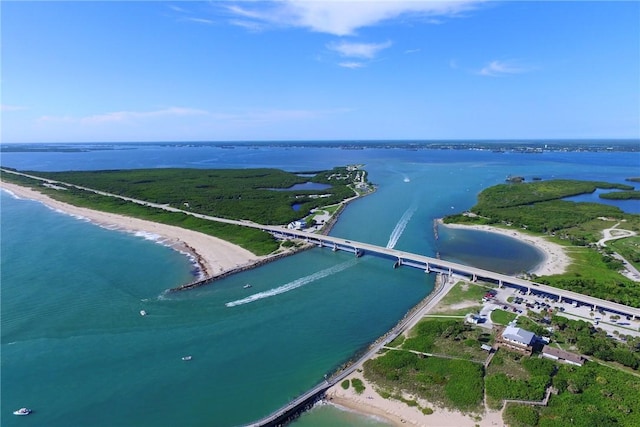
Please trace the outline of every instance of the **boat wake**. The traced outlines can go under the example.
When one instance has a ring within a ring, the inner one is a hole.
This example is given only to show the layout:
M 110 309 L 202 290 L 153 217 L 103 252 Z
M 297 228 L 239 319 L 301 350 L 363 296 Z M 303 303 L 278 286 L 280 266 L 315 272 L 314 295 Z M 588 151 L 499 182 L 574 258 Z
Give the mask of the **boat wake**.
M 394 228 L 390 235 L 386 248 L 393 249 L 404 231 L 406 227 L 416 210 L 416 206 L 413 206 L 408 209 L 405 212 Z
M 354 259 L 347 262 L 328 268 L 307 276 L 295 280 L 279 287 L 271 289 L 267 291 L 257 293 L 242 299 L 226 303 L 225 306 L 230 307 L 251 303 L 262 299 L 272 297 L 287 292 L 342 271 L 353 266 L 357 263 L 357 259 Z

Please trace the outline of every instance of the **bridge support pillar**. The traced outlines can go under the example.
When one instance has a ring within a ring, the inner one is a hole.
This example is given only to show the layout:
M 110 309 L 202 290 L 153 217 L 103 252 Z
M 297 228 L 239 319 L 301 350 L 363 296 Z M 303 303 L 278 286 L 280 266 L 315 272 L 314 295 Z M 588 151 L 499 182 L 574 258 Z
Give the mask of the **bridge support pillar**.
M 525 294 L 530 295 L 531 295 L 531 288 L 527 288 L 527 293 Z
M 502 280 L 498 280 L 498 287 L 501 288 L 503 287 L 503 283 Z
M 472 282 L 476 282 L 477 281 L 477 277 L 474 273 L 472 276 Z
M 430 273 L 430 267 L 428 263 L 426 264 L 426 268 L 425 272 L 427 273 Z
M 332 251 L 335 252 L 338 250 L 337 246 L 334 242 L 333 246 Z

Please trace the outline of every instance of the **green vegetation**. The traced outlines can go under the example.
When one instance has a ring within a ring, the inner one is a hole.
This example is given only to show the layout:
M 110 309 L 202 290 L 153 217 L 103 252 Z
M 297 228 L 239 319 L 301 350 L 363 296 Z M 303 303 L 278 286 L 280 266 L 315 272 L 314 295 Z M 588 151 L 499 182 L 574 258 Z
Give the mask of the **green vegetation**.
M 511 403 L 507 405 L 503 414 L 503 419 L 510 427 L 534 427 L 538 425 L 539 417 L 538 412 L 533 407 L 526 405 L 520 405 Z
M 486 354 L 481 348 L 482 344 L 490 342 L 491 338 L 489 333 L 479 328 L 474 328 L 458 319 L 447 319 L 429 318 L 421 321 L 412 329 L 410 337 L 405 340 L 401 348 L 405 350 L 410 350 L 478 361 L 484 361 Z
M 359 378 L 355 378 L 351 380 L 351 385 L 354 389 L 357 394 L 361 394 L 364 392 L 365 388 L 364 384 L 363 384 L 362 380 L 358 379 Z
M 620 365 L 637 371 L 640 367 L 640 337 L 628 336 L 622 341 L 608 338 L 606 332 L 600 329 L 594 328 L 591 323 L 580 320 L 574 320 L 566 318 L 562 316 L 556 315 L 551 318 L 551 322 L 555 329 L 554 338 L 557 342 L 575 346 L 579 352 L 588 356 L 592 356 L 606 362 L 614 362 Z
M 513 227 L 530 232 L 548 234 L 548 239 L 563 245 L 573 245 L 569 252 L 573 262 L 565 274 L 533 279 L 541 283 L 636 307 L 640 307 L 640 285 L 618 273 L 623 265 L 606 250 L 598 251 L 594 244 L 602 237 L 602 230 L 620 222 L 626 230 L 640 232 L 640 215 L 626 214 L 618 208 L 596 203 L 578 203 L 560 200 L 565 197 L 592 192 L 597 188 L 633 190 L 632 186 L 601 182 L 562 180 L 502 184 L 483 190 L 478 197 L 478 202 L 468 213 L 445 217 L 444 222 L 479 223 L 505 227 Z M 637 245 L 627 245 L 627 253 L 634 262 L 640 259 L 640 250 Z
M 640 191 L 615 191 L 617 192 L 612 192 L 600 194 L 599 197 L 603 199 L 618 200 L 630 200 L 634 199 L 635 200 L 640 199 Z
M 465 410 L 477 410 L 482 400 L 483 385 L 482 380 L 482 365 L 464 360 L 441 359 L 433 357 L 423 358 L 413 353 L 401 351 L 390 351 L 383 355 L 365 362 L 365 378 L 380 387 L 391 390 L 402 390 L 432 402 L 436 402 L 445 406 Z
M 491 312 L 491 321 L 496 324 L 503 325 L 507 325 L 518 316 L 515 313 L 509 312 L 500 309 L 496 309 Z
M 366 172 L 350 167 L 318 172 L 311 178 L 304 178 L 295 174 L 273 169 L 221 170 L 175 169 L 160 169 L 72 172 L 29 172 L 29 174 L 145 201 L 169 206 L 185 211 L 235 219 L 245 219 L 265 224 L 286 223 L 303 217 L 320 204 L 338 203 L 354 195 L 353 182 L 366 182 Z M 19 175 L 2 172 L 2 180 L 34 188 L 57 200 L 78 206 L 125 215 L 180 227 L 215 236 L 245 248 L 258 256 L 273 253 L 280 245 L 267 233 L 255 229 L 205 220 L 183 213 L 145 206 L 117 198 L 100 195 L 71 186 L 60 185 L 64 189 L 56 189 L 43 186 L 41 181 Z M 328 185 L 324 190 L 276 191 L 309 181 Z
M 478 196 L 478 203 L 470 210 L 473 215 L 454 215 L 445 218 L 445 222 L 469 222 L 489 224 L 506 224 L 540 233 L 551 233 L 577 226 L 600 217 L 622 219 L 632 215 L 627 215 L 618 208 L 595 203 L 578 203 L 562 200 L 567 197 L 594 192 L 597 188 L 610 189 L 633 190 L 632 186 L 602 182 L 563 180 L 553 180 L 528 183 L 501 184 L 483 190 Z
M 551 180 L 549 181 L 541 181 L 524 184 L 502 184 L 494 186 L 481 192 L 478 199 L 477 209 L 492 209 L 496 208 L 528 205 L 534 203 L 556 200 L 572 196 L 589 193 L 593 193 L 597 188 L 606 189 L 634 190 L 634 187 L 629 185 L 590 181 L 564 180 Z
M 413 406 L 419 406 L 416 400 L 422 398 L 439 405 L 468 412 L 480 411 L 483 394 L 483 379 L 488 406 L 494 408 L 501 407 L 504 399 L 542 401 L 547 387 L 552 386 L 558 390 L 558 395 L 551 394 L 548 406 L 507 405 L 503 414 L 504 421 L 512 426 L 528 427 L 583 426 L 640 426 L 640 378 L 627 373 L 640 359 L 640 339 L 628 336 L 622 341 L 608 339 L 605 332 L 593 329 L 588 322 L 570 320 L 560 316 L 552 316 L 551 323 L 555 330 L 553 339 L 568 349 L 608 360 L 610 365 L 616 369 L 590 362 L 581 367 L 559 364 L 536 355 L 528 356 L 502 349 L 495 354 L 490 365 L 484 374 L 480 364 L 464 360 L 424 356 L 406 350 L 428 351 L 452 355 L 460 355 L 465 342 L 482 328 L 468 326 L 458 320 L 425 319 L 413 329 L 410 337 L 397 343 L 398 350 L 391 350 L 363 364 L 365 378 L 375 384 L 379 394 L 385 398 L 392 398 Z M 528 330 L 547 332 L 533 319 L 521 315 L 517 322 Z M 431 413 L 428 408 L 418 408 L 425 414 Z M 410 393 L 414 398 L 403 398 Z
M 394 390 L 410 393 L 418 397 L 449 407 L 464 410 L 474 411 L 478 409 L 483 397 L 482 368 L 481 364 L 462 359 L 476 358 L 483 361 L 486 355 L 480 348 L 481 343 L 490 341 L 489 335 L 478 329 L 473 329 L 459 320 L 428 319 L 420 322 L 412 331 L 412 336 L 397 345 L 401 349 L 390 351 L 364 363 L 364 374 L 366 379 L 374 383 L 391 397 L 401 400 Z M 427 357 L 410 351 L 434 352 L 456 358 Z M 468 346 L 468 341 L 472 341 L 473 347 Z
M 148 207 L 116 198 L 98 195 L 94 193 L 71 188 L 64 191 L 42 187 L 39 181 L 17 175 L 2 173 L 2 179 L 8 181 L 35 188 L 54 199 L 74 205 L 133 217 L 170 225 L 176 226 L 214 236 L 238 245 L 257 255 L 266 255 L 277 250 L 279 245 L 270 234 L 255 229 L 205 220 L 182 213 L 169 212 L 161 209 Z
M 495 359 L 499 355 L 503 358 L 511 358 L 519 362 L 526 372 L 526 375 L 513 375 L 509 371 L 502 369 L 495 373 L 492 367 L 493 363 L 489 367 L 486 379 L 486 392 L 488 396 L 495 400 L 511 399 L 539 401 L 543 399 L 546 387 L 550 381 L 550 377 L 556 367 L 552 360 L 528 357 L 523 357 L 519 360 L 519 355 L 506 351 L 502 351 L 493 358 Z M 499 363 L 495 366 L 502 366 Z
M 560 275 L 541 277 L 535 280 L 540 283 L 581 293 L 635 307 L 640 307 L 640 286 L 631 280 L 624 277 L 611 267 L 617 264 L 611 264 L 611 256 L 589 248 L 576 248 L 571 251 L 573 262 L 566 272 Z
M 455 284 L 453 288 L 449 292 L 431 312 L 434 313 L 449 315 L 455 315 L 464 316 L 470 313 L 477 313 L 481 308 L 480 302 L 483 296 L 492 288 L 474 283 L 461 282 Z
M 356 180 L 360 181 L 364 171 L 341 167 L 328 171 L 319 172 L 310 178 L 275 169 L 204 170 L 200 169 L 157 169 L 51 172 L 26 172 L 32 175 L 155 203 L 193 212 L 233 219 L 245 219 L 264 224 L 284 224 L 307 216 L 313 208 L 338 203 L 355 194 L 351 187 Z M 326 190 L 288 190 L 291 186 L 310 182 L 328 185 Z
M 588 363 L 581 367 L 577 367 L 569 365 L 561 365 L 553 379 L 553 386 L 559 390 L 558 396 L 553 396 L 549 406 L 538 409 L 540 416 L 538 425 L 542 427 L 589 426 L 626 426 L 631 427 L 640 425 L 640 379 L 595 363 Z
M 638 269 L 640 269 L 640 237 L 636 236 L 617 240 L 609 241 L 607 242 L 607 246 L 612 250 L 616 252 L 622 256 L 628 261 L 634 265 Z
M 350 387 L 350 381 L 347 379 L 346 379 L 341 382 L 341 387 L 346 390 Z

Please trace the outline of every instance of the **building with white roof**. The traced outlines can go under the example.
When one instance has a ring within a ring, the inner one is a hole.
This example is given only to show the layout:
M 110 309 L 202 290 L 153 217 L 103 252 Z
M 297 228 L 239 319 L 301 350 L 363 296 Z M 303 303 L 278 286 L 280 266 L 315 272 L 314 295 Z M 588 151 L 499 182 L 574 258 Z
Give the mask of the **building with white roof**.
M 535 334 L 532 332 L 510 325 L 508 325 L 499 336 L 497 340 L 499 346 L 527 354 L 531 354 L 533 350 L 532 345 L 535 339 Z

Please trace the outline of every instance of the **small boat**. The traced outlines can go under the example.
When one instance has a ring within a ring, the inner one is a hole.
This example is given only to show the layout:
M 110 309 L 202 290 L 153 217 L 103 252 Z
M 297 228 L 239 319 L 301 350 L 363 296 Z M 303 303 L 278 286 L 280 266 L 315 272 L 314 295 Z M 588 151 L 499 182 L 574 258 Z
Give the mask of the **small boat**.
M 14 415 L 25 416 L 23 415 L 28 415 L 32 413 L 32 410 L 28 408 L 24 407 L 13 412 Z
M 250 284 L 246 284 L 242 287 L 245 289 L 251 288 L 253 286 Z
M 148 313 L 144 310 L 140 310 L 140 315 L 142 316 L 144 316 Z
M 182 359 L 184 361 L 189 361 L 193 358 L 192 357 L 191 355 L 186 355 L 188 356 L 183 356 Z

